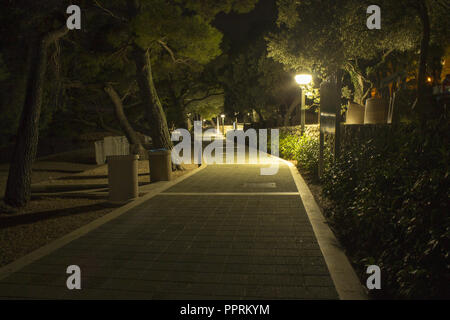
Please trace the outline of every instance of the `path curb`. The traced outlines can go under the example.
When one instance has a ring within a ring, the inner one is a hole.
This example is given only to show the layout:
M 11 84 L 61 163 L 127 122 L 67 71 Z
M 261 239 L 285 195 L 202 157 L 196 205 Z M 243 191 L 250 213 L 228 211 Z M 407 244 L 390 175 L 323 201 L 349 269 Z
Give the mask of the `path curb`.
M 290 162 L 278 157 L 272 156 L 287 164 L 289 167 L 303 203 L 305 209 L 322 253 L 339 296 L 340 300 L 368 300 L 367 294 L 345 253 L 342 247 L 329 226 L 308 186 L 295 166 Z

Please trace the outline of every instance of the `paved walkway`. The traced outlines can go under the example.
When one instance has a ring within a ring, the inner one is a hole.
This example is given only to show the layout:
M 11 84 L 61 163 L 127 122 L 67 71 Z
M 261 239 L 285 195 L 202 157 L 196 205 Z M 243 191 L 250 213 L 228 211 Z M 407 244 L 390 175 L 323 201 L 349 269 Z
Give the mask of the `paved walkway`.
M 260 165 L 245 165 L 211 165 L 153 198 L 0 281 L 0 298 L 99 299 L 338 299 L 337 294 L 288 166 L 281 163 L 278 174 L 273 176 L 260 176 Z M 66 286 L 66 268 L 70 265 L 80 265 L 82 276 L 82 290 L 68 290 Z

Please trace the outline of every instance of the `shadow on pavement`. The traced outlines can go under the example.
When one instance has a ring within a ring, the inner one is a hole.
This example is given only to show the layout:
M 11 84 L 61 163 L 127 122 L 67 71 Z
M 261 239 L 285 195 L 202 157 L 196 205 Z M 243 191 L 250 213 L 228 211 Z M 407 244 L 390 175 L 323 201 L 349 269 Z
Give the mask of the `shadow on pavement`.
M 83 214 L 98 210 L 102 210 L 108 207 L 119 207 L 105 202 L 96 204 L 83 206 L 73 207 L 64 209 L 60 209 L 44 211 L 33 213 L 18 215 L 0 215 L 0 229 L 19 225 L 28 224 L 50 219 L 57 217 L 63 217 L 67 216 Z

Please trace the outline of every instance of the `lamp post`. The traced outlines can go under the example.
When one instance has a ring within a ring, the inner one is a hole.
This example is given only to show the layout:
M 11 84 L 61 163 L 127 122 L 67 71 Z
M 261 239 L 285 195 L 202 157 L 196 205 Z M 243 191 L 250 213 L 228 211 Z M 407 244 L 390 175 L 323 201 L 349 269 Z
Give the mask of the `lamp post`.
M 300 85 L 301 91 L 301 120 L 300 118 L 301 124 L 301 130 L 303 134 L 305 130 L 305 92 L 306 86 L 312 82 L 312 75 L 308 74 L 299 74 L 295 76 L 295 78 L 296 82 Z
M 225 136 L 224 127 L 224 123 L 225 115 L 223 114 L 221 115 L 222 121 L 222 131 L 224 136 Z

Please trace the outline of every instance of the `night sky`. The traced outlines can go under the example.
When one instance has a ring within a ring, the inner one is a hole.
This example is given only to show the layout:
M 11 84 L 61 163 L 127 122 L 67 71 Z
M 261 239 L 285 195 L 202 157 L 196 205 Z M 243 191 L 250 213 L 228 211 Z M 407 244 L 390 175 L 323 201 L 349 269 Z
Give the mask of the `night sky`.
M 233 47 L 243 45 L 260 35 L 264 32 L 270 30 L 274 26 L 277 16 L 276 0 L 260 0 L 252 12 L 245 14 L 240 14 L 234 13 L 226 14 L 222 13 L 218 15 L 214 22 L 215 26 L 224 33 L 225 41 L 231 41 Z

